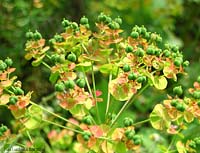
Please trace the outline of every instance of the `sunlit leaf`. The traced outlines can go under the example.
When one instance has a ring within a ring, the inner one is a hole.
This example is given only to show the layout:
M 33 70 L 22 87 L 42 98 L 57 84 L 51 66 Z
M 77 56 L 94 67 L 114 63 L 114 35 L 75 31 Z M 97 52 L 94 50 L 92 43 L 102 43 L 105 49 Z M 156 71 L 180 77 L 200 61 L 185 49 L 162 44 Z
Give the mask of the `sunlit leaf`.
M 0 81 L 0 85 L 5 88 L 11 86 L 13 82 L 12 80 L 6 80 L 1 82 Z
M 179 141 L 176 143 L 176 147 L 178 151 L 178 153 L 187 153 L 186 149 L 184 145 L 181 141 Z
M 89 98 L 86 99 L 88 100 L 85 100 L 83 104 L 84 104 L 85 108 L 89 110 L 93 105 L 93 101 Z
M 15 109 L 11 110 L 12 115 L 17 119 L 18 119 L 24 116 L 26 111 L 24 107 L 23 109 Z
M 114 151 L 115 149 L 115 153 L 126 153 L 127 151 L 126 152 L 126 147 L 125 143 L 121 142 L 118 142 L 118 143 L 113 146 L 115 146 Z
M 9 101 L 10 95 L 6 94 L 3 94 L 0 98 L 0 105 L 4 105 L 8 103 Z
M 163 70 L 163 73 L 165 77 L 170 78 L 171 78 L 175 81 L 177 81 L 177 78 L 176 73 L 177 73 L 175 68 L 173 66 L 169 67 L 171 66 L 165 66 Z
M 36 66 L 35 67 L 40 65 L 41 64 L 43 59 L 45 56 L 46 55 L 42 55 L 42 56 L 38 58 L 32 62 L 32 66 Z
M 131 90 L 131 85 L 129 83 L 119 84 L 117 79 L 113 80 L 109 83 L 109 90 L 112 95 L 116 100 L 123 101 L 130 99 L 130 98 L 133 94 Z
M 26 52 L 25 58 L 26 60 L 30 60 L 33 56 L 33 54 L 28 52 L 27 54 Z
M 76 68 L 75 69 L 79 71 L 83 71 L 86 72 L 90 70 L 91 68 L 91 62 L 81 62 L 83 63 L 76 64 Z
M 153 84 L 158 90 L 162 90 L 166 88 L 167 87 L 167 83 L 168 83 L 166 78 L 163 76 L 153 76 L 152 81 L 153 79 Z
M 153 127 L 154 128 L 159 130 L 163 130 L 169 127 L 171 123 L 170 120 L 170 118 L 169 118 L 164 106 L 160 104 L 157 104 L 154 108 L 151 114 L 150 115 L 150 121 Z
M 51 47 L 48 46 L 44 47 L 41 51 L 41 53 L 44 53 L 49 50 L 49 48 Z
M 103 56 L 109 56 L 112 52 L 113 49 L 111 48 L 109 49 L 101 49 L 100 52 Z
M 88 111 L 85 107 L 85 106 L 81 104 L 78 104 L 76 105 L 72 108 L 70 109 L 70 113 L 72 113 L 74 117 L 79 118 L 81 118 L 86 115 L 87 111 Z
M 118 68 L 116 65 L 112 64 L 105 64 L 101 66 L 99 70 L 100 70 L 101 73 L 107 74 L 111 73 L 115 75 L 117 74 Z
M 191 112 L 185 111 L 184 113 L 184 117 L 185 121 L 189 123 L 193 121 L 194 120 L 194 116 Z
M 101 148 L 104 153 L 114 153 L 114 151 L 112 147 L 113 147 L 113 145 L 107 141 L 105 141 L 101 144 Z
M 34 129 L 40 126 L 40 122 L 42 121 L 42 109 L 40 107 L 33 105 L 32 105 L 28 108 L 28 112 L 29 116 L 26 120 L 24 124 L 27 129 Z
M 122 139 L 124 135 L 124 129 L 122 128 L 116 128 L 112 134 L 112 139 L 114 140 L 118 140 L 118 141 Z

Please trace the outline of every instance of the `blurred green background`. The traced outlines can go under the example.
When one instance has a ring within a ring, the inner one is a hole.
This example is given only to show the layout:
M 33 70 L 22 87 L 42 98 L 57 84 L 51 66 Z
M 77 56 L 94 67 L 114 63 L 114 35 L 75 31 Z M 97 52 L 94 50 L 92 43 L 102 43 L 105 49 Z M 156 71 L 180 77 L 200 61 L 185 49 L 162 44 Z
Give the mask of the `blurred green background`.
M 44 67 L 35 68 L 31 66 L 31 64 L 24 59 L 24 47 L 26 39 L 25 34 L 29 29 L 33 31 L 37 29 L 42 34 L 44 38 L 51 38 L 55 33 L 59 33 L 62 29 L 61 22 L 63 18 L 78 22 L 80 18 L 84 15 L 88 17 L 92 28 L 94 27 L 94 23 L 99 13 L 103 12 L 113 17 L 120 16 L 123 20 L 122 29 L 124 29 L 124 35 L 128 35 L 134 25 L 143 25 L 148 28 L 149 31 L 153 31 L 161 34 L 164 42 L 174 44 L 179 46 L 183 52 L 185 59 L 188 59 L 191 63 L 190 68 L 187 69 L 188 75 L 183 77 L 179 83 L 182 83 L 184 88 L 190 87 L 200 71 L 200 4 L 200 0 L 128 0 L 124 1 L 120 0 L 27 0 L 0 0 L 0 58 L 3 59 L 10 56 L 13 60 L 17 69 L 16 74 L 23 83 L 23 88 L 27 91 L 34 91 L 33 98 L 37 102 L 42 101 L 44 96 L 48 96 L 54 90 L 48 79 L 48 73 Z M 151 92 L 147 92 L 137 100 L 131 108 L 125 113 L 128 114 L 133 113 L 138 120 L 149 117 L 147 116 L 157 102 L 159 102 L 167 95 L 162 92 L 155 91 L 153 96 L 152 93 L 153 88 Z M 100 80 L 97 86 L 104 94 L 107 90 L 107 80 Z M 0 107 L 0 116 L 4 115 L 7 111 Z M 150 129 L 145 132 L 153 133 L 152 129 Z M 5 122 L 7 121 L 0 118 L 1 122 Z

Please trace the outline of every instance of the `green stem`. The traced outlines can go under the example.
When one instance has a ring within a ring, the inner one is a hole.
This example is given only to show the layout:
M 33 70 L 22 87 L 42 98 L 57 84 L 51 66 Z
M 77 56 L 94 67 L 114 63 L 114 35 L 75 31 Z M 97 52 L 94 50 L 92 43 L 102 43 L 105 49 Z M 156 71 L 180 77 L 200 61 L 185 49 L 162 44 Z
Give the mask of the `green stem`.
M 146 119 L 146 120 L 141 121 L 134 124 L 132 125 L 135 126 L 151 121 L 150 120 L 150 119 Z
M 30 131 L 26 131 L 28 137 L 32 144 L 33 144 L 33 141 L 29 132 Z
M 52 124 L 65 129 L 78 133 L 83 134 L 84 132 L 74 129 L 73 129 L 69 127 L 64 126 L 54 122 L 44 119 L 42 120 L 50 124 Z
M 43 61 L 42 64 L 46 67 L 51 70 L 51 68 L 48 64 Z
M 87 54 L 89 54 L 88 51 L 84 45 L 85 44 L 81 44 L 82 47 Z
M 99 114 L 98 106 L 96 94 L 96 86 L 94 74 L 93 64 L 91 61 L 92 67 L 91 66 L 92 70 L 92 77 L 93 89 L 93 93 L 95 101 L 96 106 L 95 104 L 96 109 L 96 113 L 97 117 L 99 123 L 101 123 L 100 117 Z
M 17 143 L 15 144 L 21 147 L 26 148 L 27 146 L 23 144 Z
M 84 134 L 84 131 L 80 131 L 75 129 L 73 129 L 69 127 L 64 126 L 54 122 L 44 119 L 42 120 L 50 124 L 52 124 L 65 129 L 75 132 L 80 134 Z M 112 142 L 113 140 L 109 138 L 103 137 L 98 137 L 98 139 L 104 140 Z
M 36 106 L 47 112 L 52 115 L 60 119 L 62 119 L 62 120 L 67 122 L 79 128 L 80 128 L 80 127 L 67 119 L 66 119 L 63 117 L 57 114 L 50 111 L 39 105 L 35 103 L 30 101 L 31 104 Z
M 112 78 L 112 73 L 110 73 L 109 76 L 108 89 L 107 102 L 106 111 L 106 115 L 105 116 L 109 115 L 108 114 L 109 109 L 110 105 L 110 97 L 109 84 L 111 82 Z
M 85 79 L 88 90 L 91 96 L 94 98 L 94 96 L 91 89 L 87 76 L 84 70 L 83 71 L 83 67 L 82 70 L 84 75 L 84 79 Z M 94 121 L 93 116 L 92 119 L 94 124 L 96 124 L 95 119 Z M 91 117 L 92 115 L 91 115 L 89 111 L 88 112 Z
M 13 92 L 6 88 L 3 89 L 10 94 L 15 94 Z
M 94 97 L 93 93 L 92 92 L 91 87 L 90 87 L 88 79 L 84 70 L 83 71 L 83 72 L 85 79 L 88 90 L 90 94 Z
M 174 142 L 176 139 L 177 135 L 175 135 L 172 140 L 167 149 L 167 152 L 169 152 L 169 151 L 174 143 Z
M 111 124 L 111 127 L 114 125 L 119 118 L 122 113 L 127 109 L 138 96 L 149 86 L 148 82 L 136 95 L 134 95 L 127 101 L 125 103 L 120 110 Z
M 123 112 L 125 110 L 132 99 L 132 97 L 134 97 L 133 95 L 129 100 L 125 102 L 125 103 L 120 110 L 111 124 L 111 128 L 113 126 Z
M 51 57 L 47 54 L 46 53 L 46 57 L 51 60 Z

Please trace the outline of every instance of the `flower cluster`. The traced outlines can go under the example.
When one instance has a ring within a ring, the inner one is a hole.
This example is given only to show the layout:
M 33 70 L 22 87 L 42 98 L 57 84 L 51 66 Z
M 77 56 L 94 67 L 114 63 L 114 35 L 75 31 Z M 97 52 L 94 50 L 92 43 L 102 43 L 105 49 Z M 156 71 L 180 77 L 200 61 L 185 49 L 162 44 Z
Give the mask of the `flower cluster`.
M 74 147 L 75 152 L 96 152 L 113 153 L 119 150 L 123 153 L 130 151 L 141 151 L 143 136 L 137 133 L 137 125 L 150 121 L 153 127 L 158 130 L 165 130 L 170 134 L 176 134 L 185 129 L 185 123 L 191 123 L 195 118 L 200 119 L 200 77 L 194 84 L 194 88 L 188 89 L 192 97 L 184 97 L 184 92 L 181 86 L 174 87 L 172 96 L 168 95 L 168 99 L 163 101 L 163 104 L 157 104 L 150 115 L 149 119 L 136 123 L 129 117 L 125 117 L 123 121 L 123 125 L 117 124 L 119 117 L 123 112 L 134 100 L 139 95 L 149 86 L 152 86 L 159 90 L 164 90 L 167 86 L 170 79 L 177 81 L 177 74 L 185 74 L 185 69 L 190 63 L 184 60 L 182 53 L 177 46 L 162 45 L 162 39 L 159 34 L 150 32 L 143 26 L 134 26 L 128 37 L 122 35 L 123 30 L 120 27 L 122 20 L 120 17 L 113 19 L 111 17 L 101 13 L 96 24 L 96 31 L 91 31 L 89 21 L 85 16 L 80 19 L 80 24 L 63 19 L 62 24 L 64 30 L 59 34 L 54 35 L 48 42 L 44 39 L 38 31 L 34 32 L 27 32 L 26 53 L 25 58 L 32 61 L 32 66 L 38 66 L 42 64 L 48 68 L 50 73 L 49 81 L 54 85 L 55 91 L 55 97 L 58 101 L 58 105 L 69 112 L 73 119 L 67 119 L 35 103 L 30 100 L 32 91 L 25 94 L 20 81 L 16 81 L 16 77 L 10 77 L 10 73 L 14 72 L 15 68 L 11 68 L 12 60 L 8 58 L 4 61 L 0 61 L 0 104 L 6 105 L 11 111 L 16 119 L 21 122 L 24 130 L 29 130 L 39 128 L 42 121 L 63 128 L 60 132 L 53 129 L 48 131 L 48 138 L 51 145 L 55 147 L 66 145 L 63 149 L 66 149 L 73 141 L 76 136 Z M 100 72 L 104 76 L 108 77 L 108 86 L 107 101 L 101 97 L 104 93 L 96 88 L 96 82 L 95 75 Z M 119 112 L 110 113 L 110 109 L 111 97 L 117 101 L 125 101 Z M 101 106 L 101 102 L 107 102 L 106 107 L 105 118 L 103 122 L 99 116 L 99 106 Z M 67 124 L 61 125 L 47 116 L 44 117 L 44 111 L 63 121 L 67 122 Z M 198 139 L 186 142 L 186 148 L 191 148 L 194 150 L 196 144 L 200 144 Z M 181 141 L 177 145 L 184 145 Z
M 98 17 L 98 21 L 96 24 L 97 31 L 93 32 L 90 30 L 89 21 L 85 16 L 80 19 L 80 24 L 63 19 L 62 24 L 65 30 L 60 34 L 56 34 L 49 42 L 49 46 L 45 46 L 45 41 L 42 36 L 35 38 L 36 33 L 31 37 L 27 37 L 28 41 L 26 45 L 27 54 L 25 56 L 29 61 L 30 58 L 36 59 L 31 63 L 36 66 L 42 63 L 51 71 L 50 81 L 55 84 L 56 97 L 59 101 L 59 105 L 63 108 L 68 110 L 76 119 L 83 122 L 79 125 L 84 132 L 76 136 L 78 140 L 87 148 L 92 148 L 97 152 L 96 145 L 102 142 L 102 150 L 108 142 L 101 139 L 101 137 L 107 137 L 112 141 L 116 141 L 115 143 L 125 142 L 127 150 L 138 149 L 141 143 L 141 137 L 134 134 L 134 128 L 129 120 L 124 121 L 125 127 L 113 132 L 105 130 L 105 125 L 94 120 L 93 117 L 98 118 L 98 107 L 97 102 L 104 100 L 98 97 L 95 85 L 94 73 L 97 71 L 109 75 L 109 92 L 117 101 L 129 101 L 125 104 L 130 104 L 133 96 L 146 86 L 151 85 L 160 90 L 167 88 L 167 79 L 177 80 L 177 74 L 184 74 L 184 67 L 188 66 L 189 62 L 183 60 L 183 56 L 177 47 L 166 44 L 164 48 L 159 47 L 162 41 L 161 35 L 150 32 L 143 26 L 135 26 L 127 38 L 120 36 L 123 31 L 119 28 L 123 20 L 119 17 L 114 19 L 102 13 Z M 120 114 L 112 120 L 106 119 L 106 121 L 111 121 L 111 127 L 115 124 Z M 171 108 L 180 112 L 185 105 L 181 104 L 176 107 L 179 109 Z M 91 116 L 90 109 L 96 109 L 96 116 Z M 92 74 L 92 89 L 87 75 Z M 112 139 L 112 135 L 118 135 L 115 133 L 120 133 L 121 137 Z M 115 150 L 110 143 L 111 150 Z M 106 116 L 110 109 L 107 109 Z M 174 107 L 170 105 L 169 108 Z M 26 34 L 29 35 L 30 31 Z M 99 131 L 96 133 L 93 131 Z
M 191 140 L 186 140 L 188 141 L 184 144 L 180 141 L 177 142 L 176 146 L 178 151 L 181 152 L 189 152 L 196 153 L 196 150 L 197 148 L 200 144 L 200 137 L 195 137 L 195 138 Z
M 37 127 L 39 123 L 38 124 L 39 119 L 41 122 L 42 114 L 41 109 L 35 106 L 31 105 L 31 96 L 32 92 L 27 92 L 26 94 L 22 88 L 22 84 L 18 79 L 17 81 L 17 76 L 13 76 L 13 74 L 12 74 L 15 70 L 15 68 L 12 68 L 13 61 L 9 58 L 8 58 L 3 61 L 4 60 L 0 60 L 0 68 L 1 66 L 0 75 L 0 105 L 3 105 L 7 107 L 11 112 L 14 117 L 20 124 L 22 131 L 26 129 L 31 129 Z M 36 111 L 39 114 L 35 115 Z M 7 136 L 3 138 L 7 139 Z M 0 135 L 3 136 L 3 133 Z M 10 132 L 6 133 L 9 134 Z M 5 129 L 5 127 L 2 128 Z

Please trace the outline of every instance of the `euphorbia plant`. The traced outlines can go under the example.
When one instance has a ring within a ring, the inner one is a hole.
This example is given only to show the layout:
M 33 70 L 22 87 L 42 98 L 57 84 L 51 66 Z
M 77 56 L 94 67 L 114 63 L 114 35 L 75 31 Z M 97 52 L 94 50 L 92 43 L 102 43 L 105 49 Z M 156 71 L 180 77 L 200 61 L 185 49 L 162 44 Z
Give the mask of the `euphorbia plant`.
M 131 117 L 125 117 L 123 120 L 123 125 L 118 124 L 120 116 L 135 100 L 139 96 L 150 86 L 154 87 L 158 90 L 163 90 L 167 88 L 168 80 L 178 81 L 178 74 L 185 74 L 185 68 L 189 65 L 189 61 L 184 61 L 182 53 L 176 46 L 163 45 L 161 35 L 150 32 L 143 26 L 134 26 L 129 36 L 123 36 L 123 31 L 120 27 L 122 20 L 120 17 L 114 19 L 102 13 L 98 17 L 95 31 L 91 31 L 88 19 L 85 17 L 80 18 L 80 24 L 63 19 L 62 24 L 64 29 L 62 33 L 56 35 L 47 42 L 38 31 L 34 32 L 27 32 L 26 53 L 25 58 L 32 61 L 32 66 L 38 66 L 42 64 L 49 69 L 50 74 L 49 80 L 55 88 L 55 96 L 58 102 L 57 107 L 61 107 L 71 113 L 71 118 L 62 117 L 65 114 L 57 114 L 51 110 L 31 101 L 31 96 L 32 92 L 25 93 L 21 88 L 21 82 L 16 80 L 16 77 L 12 77 L 11 73 L 15 70 L 12 66 L 12 60 L 8 58 L 0 61 L 0 104 L 8 107 L 19 124 L 18 132 L 27 134 L 30 140 L 29 147 L 34 147 L 35 140 L 31 136 L 31 131 L 35 129 L 41 129 L 42 125 L 51 124 L 63 129 L 59 132 L 53 129 L 50 130 L 47 136 L 52 147 L 57 147 L 60 143 L 62 149 L 66 149 L 65 145 L 69 145 L 74 142 L 74 152 L 99 152 L 110 153 L 114 152 L 123 153 L 130 151 L 138 152 L 142 151 L 142 142 L 143 136 L 138 134 L 136 128 L 144 123 L 150 122 L 153 128 L 164 131 L 170 135 L 178 134 L 195 119 L 200 120 L 200 78 L 194 84 L 194 88 L 189 89 L 191 96 L 184 96 L 184 92 L 181 86 L 174 87 L 173 91 L 174 95 L 168 95 L 168 99 L 164 100 L 163 103 L 157 104 L 147 119 L 135 123 Z M 181 143 L 181 139 L 173 140 L 171 146 L 161 149 L 161 152 L 175 152 L 176 150 L 180 153 L 189 152 L 196 152 L 195 148 L 199 145 L 200 138 L 196 137 L 194 140 L 190 140 Z M 102 73 L 102 77 L 108 78 L 108 92 L 104 93 L 96 88 L 96 84 L 97 80 L 95 78 L 98 73 Z M 0 140 L 6 140 L 15 136 L 9 130 L 2 125 L 0 133 Z M 118 112 L 111 112 L 110 106 L 116 105 L 112 103 L 124 103 Z M 101 109 L 102 103 L 106 103 L 105 118 L 100 117 L 99 109 Z M 107 94 L 106 99 L 101 98 L 101 94 Z M 54 118 L 62 120 L 62 124 Z

